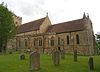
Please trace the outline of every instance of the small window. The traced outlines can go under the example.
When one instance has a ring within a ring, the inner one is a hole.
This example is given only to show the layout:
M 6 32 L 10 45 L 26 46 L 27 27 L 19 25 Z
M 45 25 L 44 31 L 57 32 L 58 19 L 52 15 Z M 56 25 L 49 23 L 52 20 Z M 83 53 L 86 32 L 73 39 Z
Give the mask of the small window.
M 60 45 L 60 37 L 58 37 L 58 45 Z
M 69 44 L 69 36 L 67 36 L 67 44 Z
M 79 40 L 79 35 L 76 35 L 76 43 L 79 44 L 80 43 Z
M 58 49 L 61 53 L 61 48 L 59 47 L 58 48 Z
M 50 45 L 53 46 L 54 46 L 54 37 L 51 37 L 50 41 Z
M 55 40 L 51 39 L 51 46 L 54 46 L 54 41 Z
M 39 39 L 39 46 L 42 46 L 42 39 Z
M 15 22 L 16 25 L 18 22 Z

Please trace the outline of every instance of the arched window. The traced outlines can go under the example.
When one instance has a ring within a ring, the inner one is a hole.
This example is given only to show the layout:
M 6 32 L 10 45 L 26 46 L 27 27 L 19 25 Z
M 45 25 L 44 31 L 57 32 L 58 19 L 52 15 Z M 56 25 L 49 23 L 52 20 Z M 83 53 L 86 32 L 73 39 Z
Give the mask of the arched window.
M 79 35 L 77 33 L 76 38 L 76 43 L 79 44 L 80 43 L 79 39 Z
M 51 46 L 54 46 L 54 38 L 52 36 L 51 41 Z
M 67 44 L 69 44 L 69 36 L 67 36 Z
M 60 45 L 60 37 L 58 37 L 58 45 Z
M 42 40 L 43 39 L 39 38 L 39 46 L 42 46 Z
M 35 37 L 34 39 L 34 47 L 36 47 L 37 43 L 37 39 Z
M 51 46 L 54 46 L 54 40 L 52 38 L 51 42 Z

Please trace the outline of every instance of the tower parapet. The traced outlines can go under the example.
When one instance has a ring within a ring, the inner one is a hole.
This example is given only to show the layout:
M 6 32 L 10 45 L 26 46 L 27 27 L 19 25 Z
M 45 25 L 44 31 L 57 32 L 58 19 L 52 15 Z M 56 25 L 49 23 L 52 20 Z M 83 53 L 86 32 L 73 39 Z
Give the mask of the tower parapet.
M 22 17 L 16 16 L 14 13 L 13 16 L 14 22 L 16 26 L 20 26 L 22 23 Z

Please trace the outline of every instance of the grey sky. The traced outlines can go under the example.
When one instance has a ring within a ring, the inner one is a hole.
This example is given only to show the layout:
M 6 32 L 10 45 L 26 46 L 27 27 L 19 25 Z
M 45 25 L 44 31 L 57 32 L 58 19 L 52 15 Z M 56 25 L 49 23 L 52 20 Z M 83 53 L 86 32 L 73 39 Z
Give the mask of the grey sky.
M 7 3 L 9 9 L 15 13 L 17 15 L 22 17 L 23 19 L 23 23 L 38 19 L 46 16 L 47 11 L 49 15 L 49 17 L 50 19 L 53 24 L 61 22 L 63 22 L 77 19 L 82 18 L 83 14 L 83 12 L 89 13 L 89 15 L 93 23 L 93 28 L 95 33 L 98 33 L 96 32 L 100 31 L 99 18 L 100 20 L 99 16 L 100 18 L 100 8 L 99 10 L 100 5 L 99 2 L 100 4 L 99 0 L 0 0 L 0 3 L 3 2 Z

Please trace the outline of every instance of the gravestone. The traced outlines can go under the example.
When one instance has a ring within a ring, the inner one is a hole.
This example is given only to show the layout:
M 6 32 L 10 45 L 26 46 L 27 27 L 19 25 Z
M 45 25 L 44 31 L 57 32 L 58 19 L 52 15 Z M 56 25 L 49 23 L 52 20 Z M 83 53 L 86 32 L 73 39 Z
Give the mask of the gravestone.
M 9 54 L 12 54 L 12 51 L 10 51 Z
M 53 63 L 55 66 L 59 65 L 60 61 L 60 55 L 59 51 L 54 51 L 52 55 Z
M 77 50 L 74 50 L 74 62 L 77 62 Z
M 61 50 L 61 59 L 65 59 L 65 51 L 63 50 Z
M 40 54 L 36 51 L 34 52 L 33 52 L 30 54 L 29 61 L 30 59 L 29 64 L 29 68 L 30 72 L 32 70 L 39 70 L 40 68 Z
M 88 61 L 89 70 L 94 70 L 94 66 L 93 57 L 90 57 Z
M 20 54 L 19 59 L 21 60 L 25 60 L 25 54 L 21 53 L 23 54 Z

